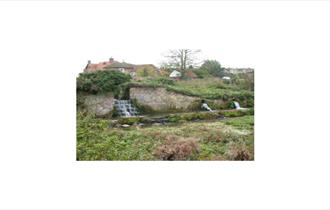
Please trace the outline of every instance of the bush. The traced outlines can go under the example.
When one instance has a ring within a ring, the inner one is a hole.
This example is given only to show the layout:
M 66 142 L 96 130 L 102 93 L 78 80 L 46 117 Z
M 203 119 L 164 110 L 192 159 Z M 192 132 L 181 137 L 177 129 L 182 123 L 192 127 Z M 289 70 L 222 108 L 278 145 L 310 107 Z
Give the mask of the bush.
M 147 65 L 142 65 L 144 66 L 137 67 L 136 72 L 137 76 L 142 77 L 153 77 L 157 76 L 157 72 L 155 68 L 153 66 Z
M 99 93 L 112 92 L 116 95 L 119 94 L 120 90 L 120 85 L 126 82 L 129 82 L 131 78 L 130 75 L 122 73 L 118 71 L 96 71 L 98 72 L 86 73 L 80 73 L 78 78 L 77 79 L 77 91 L 81 91 L 90 93 L 95 94 Z
M 160 83 L 158 84 L 169 85 L 174 85 L 174 81 L 170 79 L 164 78 L 160 78 L 156 79 L 156 82 Z
M 242 74 L 231 75 L 232 79 L 232 83 L 238 86 L 239 88 L 252 91 L 254 90 L 254 73 L 240 73 Z
M 249 151 L 247 147 L 244 143 L 240 142 L 230 142 L 227 150 L 226 155 L 229 160 L 242 160 L 240 161 L 247 160 L 252 160 L 253 156 L 252 155 Z
M 215 60 L 207 60 L 202 64 L 203 65 L 199 68 L 206 71 L 211 75 L 218 77 L 222 77 L 224 75 L 224 71 L 219 62 Z
M 197 69 L 193 71 L 197 76 L 199 78 L 206 78 L 211 77 L 211 76 L 207 70 L 203 69 Z
M 187 160 L 194 159 L 199 150 L 199 147 L 197 143 L 197 140 L 193 138 L 184 138 L 172 135 L 165 137 L 165 142 L 159 146 L 154 150 L 154 156 L 162 160 Z

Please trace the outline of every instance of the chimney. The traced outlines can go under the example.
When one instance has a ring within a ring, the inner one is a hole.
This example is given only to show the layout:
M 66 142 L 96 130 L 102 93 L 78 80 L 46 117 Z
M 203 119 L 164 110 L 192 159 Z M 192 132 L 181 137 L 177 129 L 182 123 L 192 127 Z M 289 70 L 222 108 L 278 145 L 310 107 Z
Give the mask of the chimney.
M 91 60 L 88 60 L 88 65 L 92 64 L 91 63 Z
M 114 58 L 111 57 L 109 60 L 109 62 L 112 62 L 110 63 L 114 62 Z

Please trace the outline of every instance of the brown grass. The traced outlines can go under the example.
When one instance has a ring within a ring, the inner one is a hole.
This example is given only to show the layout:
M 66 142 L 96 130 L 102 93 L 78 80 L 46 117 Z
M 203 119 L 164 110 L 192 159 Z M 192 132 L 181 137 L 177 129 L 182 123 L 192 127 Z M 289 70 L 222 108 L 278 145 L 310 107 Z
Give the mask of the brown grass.
M 230 160 L 242 160 L 240 161 L 247 160 L 252 160 L 252 155 L 247 148 L 246 145 L 240 142 L 231 142 L 230 141 L 228 150 L 226 153 L 227 158 Z
M 199 146 L 197 142 L 197 139 L 193 138 L 185 138 L 174 135 L 170 135 L 165 137 L 164 143 L 158 146 L 154 151 L 154 156 L 162 160 L 190 160 L 197 154 L 199 150 Z

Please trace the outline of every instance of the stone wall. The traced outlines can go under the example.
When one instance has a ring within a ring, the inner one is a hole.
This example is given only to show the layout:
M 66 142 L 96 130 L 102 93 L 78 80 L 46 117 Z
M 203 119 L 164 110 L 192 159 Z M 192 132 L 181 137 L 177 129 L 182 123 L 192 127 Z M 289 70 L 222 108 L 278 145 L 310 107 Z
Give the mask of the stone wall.
M 135 99 L 138 104 L 151 109 L 151 111 L 158 112 L 186 111 L 196 110 L 200 109 L 201 103 L 201 98 L 197 97 L 188 96 L 174 92 L 168 91 L 164 88 L 158 87 L 159 88 L 145 87 L 131 87 L 130 90 L 130 99 Z M 220 106 L 225 103 L 221 100 L 212 100 L 213 104 Z
M 113 109 L 114 100 L 115 100 L 112 94 L 104 94 L 102 95 L 89 95 L 85 96 L 84 103 L 85 108 L 91 113 L 96 115 L 100 117 L 109 115 Z
M 155 88 L 151 87 L 131 87 L 129 93 L 130 91 L 130 98 L 137 103 L 139 111 L 146 112 L 182 112 L 200 110 L 201 108 L 201 103 L 202 99 L 198 97 L 189 96 L 174 92 L 165 90 L 166 88 L 159 87 Z M 106 117 L 111 115 L 114 107 L 114 96 L 110 93 L 106 94 L 101 94 L 95 95 L 87 94 L 83 95 L 83 106 L 89 113 L 94 114 L 99 117 Z M 205 100 L 212 109 L 221 109 L 228 103 L 220 99 L 216 100 Z

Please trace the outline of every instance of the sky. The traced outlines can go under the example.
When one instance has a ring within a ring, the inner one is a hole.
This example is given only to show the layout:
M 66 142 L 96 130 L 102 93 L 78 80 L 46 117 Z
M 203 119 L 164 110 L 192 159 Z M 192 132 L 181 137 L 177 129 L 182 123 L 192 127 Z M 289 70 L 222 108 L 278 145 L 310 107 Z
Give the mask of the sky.
M 241 4 L 226 2 L 222 2 L 220 6 L 217 2 L 210 2 L 206 5 L 199 2 L 126 2 L 107 2 L 101 1 L 92 3 L 83 1 L 78 4 L 74 2 L 69 2 L 65 4 L 58 2 L 31 2 L 27 3 L 19 2 L 8 4 L 8 9 L 3 9 L 0 14 L 3 34 L 2 44 L 13 50 L 12 52 L 6 52 L 5 56 L 9 58 L 24 59 L 24 55 L 28 54 L 34 57 L 34 61 L 39 63 L 52 61 L 53 65 L 59 64 L 63 67 L 67 65 L 74 73 L 79 73 L 85 66 L 88 60 L 95 62 L 102 62 L 113 56 L 116 60 L 139 64 L 150 63 L 158 65 L 162 60 L 162 53 L 170 49 L 186 48 L 191 49 L 202 49 L 202 58 L 209 59 L 217 59 L 224 67 L 255 67 L 256 57 L 250 52 L 255 46 L 255 42 L 258 37 L 256 28 L 263 22 L 259 18 L 261 11 L 252 11 L 246 8 L 246 3 Z M 40 57 L 47 51 L 48 56 Z M 9 23 L 6 18 L 12 18 Z M 33 53 L 30 49 L 36 49 Z M 5 12 L 11 9 L 10 13 Z
M 125 1 L 67 2 L 46 2 L 34 1 L 26 3 L 22 2 L 5 2 L 0 10 L 1 36 L 0 44 L 5 51 L 1 56 L 9 65 L 19 60 L 25 64 L 46 66 L 50 69 L 54 68 L 64 68 L 75 74 L 80 73 L 90 59 L 94 63 L 105 61 L 112 57 L 119 61 L 140 64 L 150 63 L 159 65 L 162 60 L 162 54 L 169 49 L 185 48 L 203 50 L 202 58 L 218 60 L 225 67 L 245 67 L 256 68 L 261 61 L 271 60 L 266 52 L 271 49 L 275 52 L 280 51 L 287 53 L 301 47 L 305 37 L 310 37 L 309 33 L 325 29 L 322 21 L 317 22 L 306 16 L 312 8 L 305 2 L 301 2 L 298 7 L 292 2 L 284 6 L 279 3 L 272 2 L 238 1 L 231 2 L 227 1 L 220 2 L 212 1 L 205 3 L 197 1 L 161 2 L 144 1 L 134 2 Z M 317 7 L 321 10 L 313 16 L 317 19 L 322 20 L 326 19 L 327 7 Z M 327 33 L 321 32 L 319 36 L 326 36 Z M 292 13 L 293 7 L 295 11 L 294 17 Z M 307 24 L 311 30 L 307 31 Z

